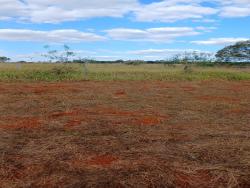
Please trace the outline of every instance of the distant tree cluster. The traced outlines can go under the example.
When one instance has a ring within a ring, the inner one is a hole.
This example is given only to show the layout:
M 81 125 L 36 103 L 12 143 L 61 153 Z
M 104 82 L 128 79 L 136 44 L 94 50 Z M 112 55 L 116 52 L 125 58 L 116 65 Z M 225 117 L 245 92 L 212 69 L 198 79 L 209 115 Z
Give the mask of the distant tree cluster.
M 0 62 L 4 63 L 10 61 L 11 59 L 7 57 L 3 56 L 0 56 Z
M 194 51 L 192 52 L 186 52 L 179 54 L 174 55 L 169 61 L 176 63 L 190 63 L 205 62 L 209 62 L 214 61 L 214 55 L 212 53 L 204 52 Z

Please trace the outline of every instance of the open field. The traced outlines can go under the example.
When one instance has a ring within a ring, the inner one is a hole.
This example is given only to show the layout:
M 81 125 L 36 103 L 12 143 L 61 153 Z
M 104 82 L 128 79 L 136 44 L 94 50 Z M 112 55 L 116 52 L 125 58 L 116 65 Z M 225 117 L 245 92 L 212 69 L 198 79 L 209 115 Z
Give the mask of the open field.
M 44 82 L 35 83 L 21 82 L 0 82 L 0 188 L 25 187 L 149 187 L 250 187 L 250 81 L 228 81 L 224 80 L 214 80 L 197 81 L 114 81 Z M 91 65 L 99 67 L 104 76 L 100 79 L 111 80 L 105 73 L 103 66 Z M 231 74 L 241 74 L 241 71 L 226 69 Z M 135 67 L 136 73 L 140 72 L 140 67 Z M 150 69 L 150 74 L 154 75 L 155 69 Z M 243 78 L 249 79 L 249 74 L 244 74 Z M 206 69 L 206 75 L 212 69 Z M 93 76 L 93 80 L 101 78 Z M 222 71 L 217 69 L 212 72 Z M 111 71 L 107 66 L 107 72 Z M 162 67 L 163 71 L 168 71 Z
M 211 67 L 203 67 L 192 65 L 192 72 L 186 72 L 183 70 L 184 66 L 182 65 L 173 65 L 165 66 L 161 64 L 145 64 L 139 65 L 113 64 L 87 64 L 87 75 L 84 74 L 85 70 L 83 65 L 75 64 L 69 64 L 65 65 L 61 64 L 0 64 L 0 81 L 66 81 L 73 80 L 77 81 L 82 80 L 106 81 L 115 80 L 181 80 L 209 80 L 213 79 L 228 80 L 250 80 L 250 67 L 246 67 L 240 68 L 223 66 Z

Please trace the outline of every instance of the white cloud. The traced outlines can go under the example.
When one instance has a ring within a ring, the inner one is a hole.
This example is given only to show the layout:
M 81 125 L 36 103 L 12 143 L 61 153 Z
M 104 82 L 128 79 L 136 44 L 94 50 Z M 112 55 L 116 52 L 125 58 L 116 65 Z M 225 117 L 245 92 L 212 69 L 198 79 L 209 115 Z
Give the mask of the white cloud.
M 180 37 L 188 36 L 192 36 L 200 34 L 200 33 L 190 27 L 163 27 L 159 28 L 152 28 L 141 30 L 143 29 L 134 29 L 122 28 L 118 28 L 107 30 L 106 31 L 109 38 L 116 40 L 120 40 L 141 41 L 162 42 L 170 42 L 174 39 Z
M 202 6 L 197 3 L 194 1 L 184 1 L 178 0 L 180 1 L 169 0 L 171 1 L 165 1 L 157 2 L 143 6 L 135 12 L 136 18 L 139 21 L 151 21 L 170 22 L 174 22 L 178 20 L 191 19 L 200 19 L 204 17 L 204 16 L 216 14 L 218 10 L 214 8 Z
M 248 0 L 212 0 L 214 1 L 221 4 L 223 6 L 229 6 L 233 5 L 238 6 L 245 6 L 250 4 L 250 1 Z
M 105 38 L 101 36 L 91 33 L 87 33 L 76 30 L 62 30 L 42 31 L 34 30 L 14 29 L 0 29 L 0 40 L 13 41 L 18 41 L 47 42 L 63 43 L 66 42 L 78 42 L 93 41 L 97 41 L 104 40 Z
M 212 19 L 208 16 L 214 15 L 218 15 L 222 17 L 245 17 L 250 16 L 250 0 L 213 0 L 209 1 L 205 0 L 164 0 L 162 1 L 153 3 L 142 6 L 134 12 L 138 21 L 151 21 L 170 22 L 174 22 L 180 20 L 190 19 L 195 21 L 200 20 L 203 22 L 208 22 L 215 21 Z M 207 1 L 213 4 L 213 6 L 204 5 Z
M 25 0 L 0 0 L 1 7 L 0 8 L 0 18 L 13 18 L 17 17 L 19 21 L 22 20 L 41 23 L 57 23 L 65 21 L 70 21 L 83 19 L 95 17 L 121 17 L 138 6 L 137 0 L 101 0 L 103 1 L 95 0 L 90 1 L 86 0 Z
M 242 7 L 226 6 L 228 7 L 224 7 L 223 6 L 222 11 L 220 15 L 224 17 L 243 17 L 250 16 L 250 6 L 246 7 Z
M 199 26 L 195 28 L 197 29 L 197 30 L 205 32 L 213 32 L 211 31 L 218 29 L 215 27 L 209 27 Z
M 7 20 L 16 17 L 20 17 L 26 15 L 27 12 L 26 7 L 21 1 L 15 0 L 0 0 L 0 20 Z
M 250 40 L 247 38 L 211 38 L 211 39 L 199 41 L 192 41 L 191 43 L 202 45 L 228 45 L 236 43 L 236 42 Z
M 250 1 L 248 0 L 217 0 L 220 4 L 221 2 L 220 13 L 219 15 L 223 17 L 245 17 L 250 16 Z
M 208 23 L 214 23 L 217 21 L 213 19 L 199 19 L 201 20 L 197 19 L 199 20 L 193 20 L 193 22 L 197 22 Z
M 161 0 L 163 1 L 154 2 L 149 4 L 143 5 L 135 11 L 136 19 L 139 21 L 149 21 L 170 22 L 174 22 L 180 20 L 190 19 L 195 21 L 199 20 L 204 22 L 208 22 L 215 21 L 208 16 L 218 15 L 221 17 L 245 17 L 250 16 L 250 0 L 210 0 L 212 1 L 204 0 Z M 213 5 L 204 5 L 208 2 Z
M 146 21 L 173 22 L 186 19 L 197 20 L 210 21 L 212 20 L 210 16 L 215 15 L 219 15 L 222 17 L 241 17 L 250 16 L 250 0 L 210 0 L 212 1 L 204 0 L 163 0 L 145 4 L 142 3 L 138 0 L 94 0 L 90 1 L 86 0 L 14 0 L 0 0 L 0 20 L 16 19 L 29 22 L 42 23 L 58 23 L 66 21 L 70 21 L 79 20 L 97 17 L 123 17 L 128 13 L 132 12 L 137 21 Z M 204 4 L 205 1 L 213 4 L 213 6 Z

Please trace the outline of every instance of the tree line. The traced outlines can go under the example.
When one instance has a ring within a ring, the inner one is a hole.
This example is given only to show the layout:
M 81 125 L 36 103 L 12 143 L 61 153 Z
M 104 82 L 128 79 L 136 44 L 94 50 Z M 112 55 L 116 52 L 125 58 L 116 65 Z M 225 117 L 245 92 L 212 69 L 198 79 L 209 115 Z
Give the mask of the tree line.
M 56 50 L 52 49 L 49 45 L 44 46 L 46 53 L 41 55 L 48 60 L 45 61 L 47 62 L 70 63 L 109 63 L 123 63 L 127 64 L 134 65 L 145 63 L 159 63 L 163 64 L 198 63 L 250 63 L 250 40 L 246 41 L 238 42 L 236 44 L 228 46 L 218 51 L 215 55 L 211 53 L 201 52 L 198 51 L 186 52 L 174 55 L 174 56 L 166 60 L 145 61 L 141 60 L 131 60 L 123 61 L 125 60 L 107 61 L 99 61 L 91 59 L 85 58 L 79 58 L 81 57 L 76 58 L 76 53 L 67 45 L 63 45 L 63 50 L 61 51 Z M 2 55 L 0 58 L 0 62 L 9 62 L 11 59 Z

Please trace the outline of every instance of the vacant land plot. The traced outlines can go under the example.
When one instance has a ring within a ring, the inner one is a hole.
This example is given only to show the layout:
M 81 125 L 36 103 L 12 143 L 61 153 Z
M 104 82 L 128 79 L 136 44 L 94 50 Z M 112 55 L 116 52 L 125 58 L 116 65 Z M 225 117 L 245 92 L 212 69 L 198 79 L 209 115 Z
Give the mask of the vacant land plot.
M 237 82 L 231 81 L 194 81 L 190 82 L 182 81 L 167 82 L 155 81 L 108 81 L 104 82 L 86 81 L 84 82 L 40 83 L 0 83 L 0 187 L 6 188 L 19 187 L 143 187 L 250 187 L 250 81 Z

